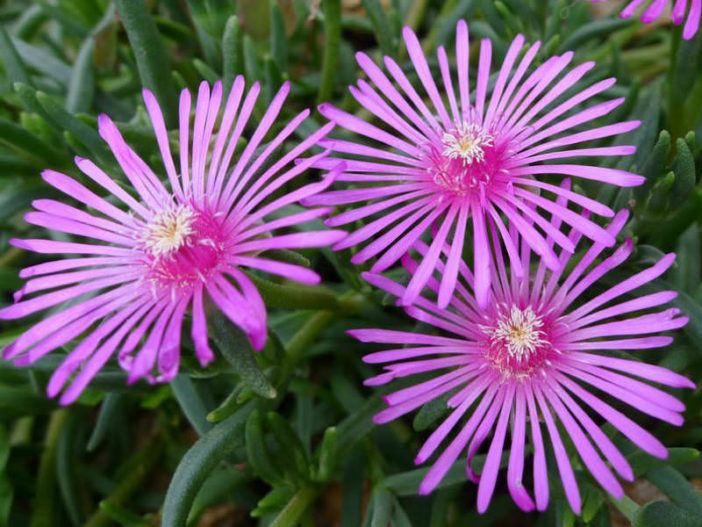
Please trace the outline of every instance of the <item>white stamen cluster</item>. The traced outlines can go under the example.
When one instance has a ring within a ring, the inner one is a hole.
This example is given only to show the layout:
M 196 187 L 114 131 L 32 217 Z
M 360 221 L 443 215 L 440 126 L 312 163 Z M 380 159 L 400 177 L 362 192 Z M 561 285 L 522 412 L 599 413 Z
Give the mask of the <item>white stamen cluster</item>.
M 141 233 L 141 239 L 146 250 L 155 257 L 167 256 L 183 247 L 187 242 L 189 236 L 193 234 L 193 225 L 195 213 L 191 208 L 185 205 L 175 205 L 163 210 L 152 218 Z
M 464 122 L 459 125 L 451 132 L 444 133 L 441 141 L 444 148 L 442 155 L 447 158 L 452 159 L 460 159 L 463 165 L 470 165 L 476 162 L 482 162 L 485 157 L 485 152 L 484 148 L 493 146 L 494 142 L 494 137 L 488 133 L 479 125 L 474 123 L 470 124 Z
M 538 348 L 546 343 L 543 338 L 545 334 L 541 329 L 544 321 L 533 311 L 531 305 L 522 310 L 513 305 L 510 312 L 500 317 L 496 327 L 491 328 L 487 331 L 493 343 L 503 345 L 510 357 L 520 362 L 530 357 Z

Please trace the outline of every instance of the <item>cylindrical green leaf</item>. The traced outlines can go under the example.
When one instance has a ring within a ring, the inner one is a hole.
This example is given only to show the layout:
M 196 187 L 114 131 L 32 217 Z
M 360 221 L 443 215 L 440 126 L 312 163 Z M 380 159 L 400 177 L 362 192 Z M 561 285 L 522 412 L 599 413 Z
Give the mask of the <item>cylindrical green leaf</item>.
M 286 504 L 293 498 L 295 490 L 294 488 L 288 485 L 283 485 L 275 488 L 258 501 L 256 508 L 251 513 L 252 517 L 257 518 L 276 513 L 283 509 Z
M 633 24 L 633 20 L 629 19 L 608 18 L 606 19 L 597 20 L 581 26 L 570 34 L 562 43 L 560 47 L 560 52 L 565 52 L 570 50 L 577 49 L 590 40 L 595 39 L 601 39 L 606 37 L 617 31 Z
M 277 517 L 273 521 L 269 527 L 292 527 L 298 524 L 300 518 L 307 508 L 312 502 L 316 496 L 316 490 L 312 487 L 304 487 L 297 492 Z
M 267 306 L 272 307 L 280 307 L 290 309 L 318 309 L 333 310 L 339 308 L 339 303 L 336 295 L 323 287 L 315 286 L 281 285 L 257 276 L 249 274 L 249 276 L 256 286 Z
M 236 386 L 232 391 L 219 406 L 207 414 L 207 421 L 215 423 L 221 421 L 238 410 L 239 406 L 238 397 L 241 390 L 241 386 Z
M 377 41 L 382 52 L 386 55 L 392 55 L 393 51 L 393 34 L 382 6 L 379 0 L 362 0 L 362 4 L 366 10 L 374 29 Z
M 80 482 L 77 472 L 78 468 L 74 454 L 77 428 L 84 415 L 80 408 L 75 408 L 69 415 L 66 423 L 59 435 L 56 460 L 56 470 L 60 493 L 72 524 L 77 527 L 83 524 L 84 520 L 79 489 Z
M 245 70 L 243 46 L 243 35 L 240 26 L 238 16 L 232 15 L 227 21 L 222 39 L 223 69 L 223 83 L 226 92 L 230 89 L 236 76 L 244 74 Z
M 641 167 L 640 174 L 646 178 L 644 184 L 634 189 L 634 196 L 637 201 L 637 205 L 643 204 L 646 197 L 658 177 L 663 173 L 671 147 L 671 135 L 664 130 L 659 133 L 658 139 L 653 149 L 648 156 L 643 166 Z
M 148 10 L 147 2 L 128 0 L 114 0 L 133 49 L 139 72 L 143 86 L 152 91 L 161 106 L 168 127 L 174 127 L 177 122 L 177 94 L 171 82 L 170 71 L 170 61 L 153 19 Z
M 309 462 L 302 443 L 287 421 L 276 412 L 270 411 L 267 415 L 267 423 L 277 442 L 280 444 L 296 474 L 304 480 L 309 479 Z
M 209 318 L 211 323 L 213 339 L 216 343 L 221 354 L 232 366 L 235 372 L 246 386 L 256 393 L 267 398 L 274 398 L 277 394 L 275 389 L 259 366 L 254 356 L 254 352 L 248 339 L 244 332 L 230 322 L 220 311 L 212 309 Z
M 341 0 L 322 0 L 322 8 L 324 15 L 325 36 L 323 61 L 322 68 L 320 85 L 318 95 L 318 102 L 322 103 L 329 100 L 332 94 L 337 76 L 337 67 L 341 37 Z
M 177 401 L 186 417 L 198 434 L 201 436 L 210 430 L 212 426 L 207 419 L 207 410 L 191 379 L 187 375 L 181 374 L 176 376 L 170 384 Z
M 111 509 L 103 507 L 105 503 L 119 507 L 125 503 L 135 493 L 156 464 L 160 461 L 163 445 L 160 435 L 151 435 L 146 444 L 129 457 L 122 465 L 117 474 L 118 484 L 103 501 L 99 510 L 86 522 L 84 527 L 109 527 L 111 523 L 110 516 L 107 511 Z
M 150 527 L 152 524 L 148 522 L 139 516 L 119 505 L 105 501 L 100 503 L 100 510 L 112 520 L 117 523 L 122 527 Z
M 279 70 L 283 72 L 287 71 L 288 65 L 288 60 L 287 39 L 284 19 L 280 8 L 276 0 L 271 2 L 271 52 Z
M 47 430 L 44 449 L 41 456 L 37 477 L 35 497 L 32 508 L 31 527 L 51 527 L 58 512 L 56 508 L 56 487 L 55 483 L 56 471 L 56 458 L 59 438 L 68 416 L 68 410 L 64 408 L 53 411 Z
M 266 446 L 263 424 L 263 419 L 259 410 L 254 410 L 250 415 L 247 421 L 245 431 L 247 458 L 254 471 L 259 477 L 273 485 L 282 484 L 285 478 L 283 474 L 273 461 L 269 452 Z
M 88 148 L 96 157 L 104 162 L 108 162 L 109 158 L 105 148 L 105 144 L 94 129 L 77 119 L 69 113 L 53 98 L 41 92 L 37 92 L 36 96 L 38 101 L 50 117 L 67 131 L 69 132 Z
M 333 475 L 336 469 L 338 458 L 337 443 L 338 445 L 338 431 L 336 427 L 328 427 L 325 431 L 319 450 L 319 458 L 317 474 L 317 479 L 322 482 L 328 481 Z
M 59 164 L 62 157 L 61 153 L 22 127 L 10 121 L 0 118 L 0 140 L 6 143 L 31 160 L 38 161 L 42 164 L 54 165 Z
M 48 18 L 47 14 L 42 10 L 41 6 L 34 4 L 23 12 L 19 19 L 14 23 L 13 32 L 16 37 L 23 40 L 31 40 L 32 38 Z
M 93 39 L 94 38 L 90 37 L 83 42 L 73 68 L 70 82 L 66 99 L 66 110 L 71 113 L 81 113 L 88 112 L 91 108 L 95 90 L 95 76 L 93 66 L 93 54 L 94 50 Z
M 667 501 L 655 501 L 646 504 L 638 510 L 633 520 L 634 527 L 699 527 L 702 523 L 702 517 L 691 514 L 688 512 Z
M 109 432 L 110 428 L 119 417 L 118 410 L 123 402 L 125 397 L 124 393 L 112 392 L 107 394 L 103 401 L 94 427 L 87 444 L 86 448 L 88 452 L 92 452 L 96 450 L 107 436 Z
M 670 498 L 678 506 L 702 519 L 702 497 L 699 492 L 679 471 L 674 468 L 669 466 L 653 469 L 647 473 L 646 478 Z
M 198 440 L 186 453 L 180 462 L 171 481 L 166 496 L 163 509 L 162 525 L 172 527 L 185 527 L 189 512 L 196 495 L 204 481 L 218 463 L 241 444 L 246 419 L 254 407 L 253 400 L 245 405 L 235 414 L 215 426 Z
M 672 189 L 671 202 L 671 207 L 675 208 L 684 203 L 693 191 L 696 184 L 696 173 L 694 156 L 686 140 L 682 138 L 678 138 L 676 142 L 677 150 L 677 155 L 672 167 L 675 174 L 675 182 Z
M 629 462 L 636 477 L 642 476 L 646 474 L 651 470 L 664 466 L 677 465 L 689 463 L 698 459 L 700 454 L 699 450 L 692 448 L 668 448 L 668 456 L 664 459 L 654 457 L 640 450 L 634 451 L 631 455 L 627 456 Z
M 29 76 L 19 55 L 12 41 L 4 28 L 0 26 L 0 55 L 4 69 L 9 78 L 12 83 L 17 82 L 21 82 L 25 84 L 30 84 Z
M 370 512 L 372 514 L 370 524 L 371 527 L 385 527 L 390 525 L 390 519 L 392 511 L 392 495 L 386 490 L 382 488 L 377 488 L 373 493 L 372 499 L 373 501 L 373 506 Z

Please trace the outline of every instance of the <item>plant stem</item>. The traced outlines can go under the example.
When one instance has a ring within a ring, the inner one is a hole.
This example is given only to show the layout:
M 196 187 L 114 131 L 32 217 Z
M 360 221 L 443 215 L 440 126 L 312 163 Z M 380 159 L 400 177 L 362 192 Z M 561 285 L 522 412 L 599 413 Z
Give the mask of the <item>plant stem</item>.
M 312 344 L 321 332 L 327 327 L 334 317 L 334 313 L 330 311 L 322 311 L 312 316 L 302 327 L 298 332 L 293 335 L 287 347 L 287 351 L 290 363 L 296 363 L 301 353 Z
M 271 524 L 270 527 L 290 527 L 297 525 L 298 521 L 307 508 L 317 496 L 317 489 L 313 487 L 304 487 L 295 494 Z
M 337 314 L 337 312 L 331 311 L 320 311 L 314 315 L 295 333 L 286 347 L 287 354 L 292 364 L 296 363 L 304 349 L 311 345 L 323 330 L 327 328 L 329 324 Z M 359 311 L 365 304 L 365 297 L 350 290 L 339 298 L 340 312 L 346 315 L 350 315 Z
M 628 520 L 633 521 L 639 508 L 638 504 L 632 500 L 632 499 L 625 495 L 620 499 L 610 497 L 610 500 L 612 503 Z

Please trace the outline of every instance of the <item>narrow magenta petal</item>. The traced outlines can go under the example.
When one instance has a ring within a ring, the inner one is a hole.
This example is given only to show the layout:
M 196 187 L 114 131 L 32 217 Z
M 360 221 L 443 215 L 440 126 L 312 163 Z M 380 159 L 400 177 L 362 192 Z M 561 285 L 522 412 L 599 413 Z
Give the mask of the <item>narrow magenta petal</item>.
M 463 251 L 465 230 L 468 219 L 469 209 L 467 205 L 460 206 L 460 208 L 450 249 L 447 259 L 446 267 L 444 271 L 444 278 L 441 282 L 438 298 L 438 303 L 439 307 L 443 308 L 447 307 L 453 295 L 458 277 L 458 273 Z
M 393 406 L 407 401 L 424 394 L 429 390 L 436 388 L 449 382 L 460 378 L 460 382 L 465 382 L 464 377 L 468 377 L 467 374 L 471 373 L 469 369 L 461 368 L 435 377 L 429 380 L 391 393 L 383 398 L 388 405 Z M 398 371 L 397 364 L 388 366 L 395 376 L 406 376 L 424 371 L 431 371 L 437 369 L 443 369 L 451 366 L 463 364 L 461 361 L 465 362 L 462 357 L 451 356 L 446 358 L 409 362 L 410 367 Z
M 232 262 L 239 265 L 264 271 L 268 273 L 275 274 L 299 282 L 311 285 L 317 284 L 321 281 L 319 275 L 313 271 L 297 265 L 260 258 L 244 257 L 236 257 Z
M 630 360 L 603 356 L 587 353 L 574 353 L 573 356 L 578 359 L 588 363 L 595 364 L 620 371 L 666 385 L 678 388 L 689 388 L 693 389 L 696 387 L 695 383 L 683 376 L 660 366 L 643 363 Z
M 159 313 L 154 323 L 150 328 L 146 326 L 148 332 L 148 336 L 145 342 L 134 358 L 128 371 L 127 384 L 132 384 L 138 380 L 147 376 L 155 366 L 158 355 L 158 350 L 161 344 L 167 324 L 172 315 L 176 305 L 172 304 L 166 306 L 164 310 Z
M 671 19 L 674 24 L 679 24 L 686 20 L 683 31 L 683 38 L 687 40 L 691 39 L 696 33 L 699 28 L 700 16 L 702 9 L 702 0 L 691 0 L 691 4 L 685 20 L 685 11 L 688 4 L 687 0 L 655 0 L 645 3 L 645 0 L 633 0 L 624 7 L 620 13 L 620 18 L 629 18 L 636 14 L 639 7 L 643 5 L 640 15 L 640 20 L 644 23 L 650 23 L 656 21 L 662 16 L 668 5 L 673 4 Z M 604 0 L 589 0 L 595 2 Z
M 474 207 L 472 213 L 474 236 L 474 260 L 475 292 L 476 300 L 479 307 L 485 307 L 489 301 L 490 281 L 490 275 L 489 271 L 491 261 L 490 252 L 484 218 L 482 211 L 478 210 Z
M 420 484 L 419 490 L 419 494 L 428 494 L 433 491 L 456 460 L 472 436 L 476 428 L 488 409 L 493 403 L 497 388 L 492 385 L 485 394 L 469 419 L 449 445 L 442 453 L 427 473 L 427 474 Z M 463 411 L 467 410 L 467 404 Z
M 561 375 L 555 375 L 556 379 L 565 387 L 611 423 L 618 430 L 641 449 L 654 456 L 661 458 L 667 457 L 667 448 L 649 432 L 622 413 L 578 385 L 566 377 Z
M 154 95 L 147 89 L 143 89 L 142 93 L 145 105 L 149 115 L 159 147 L 161 154 L 172 189 L 175 195 L 182 198 L 183 194 L 171 153 L 168 135 L 161 109 Z
M 79 297 L 86 294 L 119 284 L 124 284 L 136 278 L 136 274 L 120 274 L 115 277 L 110 277 L 102 279 L 98 279 L 83 283 L 39 296 L 31 299 L 22 301 L 4 308 L 0 310 L 0 319 L 17 319 Z
M 688 17 L 683 29 L 683 39 L 690 40 L 695 36 L 699 28 L 702 11 L 702 0 L 691 0 L 691 6 Z
M 101 114 L 98 118 L 98 126 L 100 134 L 110 148 L 122 170 L 143 201 L 153 209 L 158 209 L 167 203 L 169 197 L 168 193 L 156 176 L 133 150 L 127 145 L 115 123 L 105 114 Z
M 327 246 L 338 242 L 346 236 L 346 232 L 338 230 L 329 230 L 325 231 L 320 231 L 279 235 L 264 239 L 250 241 L 242 243 L 237 247 L 237 252 L 246 253 L 254 252 L 263 250 L 280 249 L 295 249 Z
M 73 373 L 88 360 L 95 365 L 101 361 L 100 357 L 104 357 L 105 362 L 109 357 L 119 341 L 133 326 L 150 305 L 147 299 L 127 305 L 113 316 L 108 319 L 85 338 L 81 342 L 75 349 L 70 352 L 55 371 L 47 386 L 47 394 L 51 397 L 55 397 Z M 72 384 L 74 389 L 62 400 L 66 403 L 79 396 L 82 391 L 99 369 L 98 367 L 93 370 L 84 368 Z M 101 353 L 94 353 L 102 340 L 113 332 L 115 328 L 119 328 L 101 349 Z
M 620 498 L 623 496 L 623 489 L 612 472 L 602 460 L 600 456 L 595 450 L 592 444 L 583 432 L 580 426 L 573 418 L 558 397 L 551 392 L 544 391 L 544 396 L 556 414 L 572 441 L 581 459 L 598 483 L 606 490 L 615 497 Z
M 203 367 L 214 360 L 215 356 L 209 345 L 208 338 L 208 332 L 204 310 L 203 301 L 203 286 L 195 288 L 193 295 L 191 336 L 195 346 L 195 353 L 198 360 Z
M 412 398 L 390 406 L 387 409 L 383 410 L 374 416 L 374 421 L 377 425 L 389 422 L 405 414 L 442 395 L 452 389 L 465 383 L 463 376 L 450 381 L 428 389 L 418 394 Z
M 359 52 L 356 55 L 357 62 L 361 68 L 388 99 L 393 104 L 425 135 L 433 135 L 434 131 L 416 112 L 377 65 L 364 53 Z
M 673 410 L 666 407 L 658 402 L 647 399 L 637 393 L 629 391 L 620 386 L 592 374 L 582 369 L 569 366 L 561 366 L 561 371 L 570 375 L 600 390 L 604 390 L 611 396 L 616 398 L 641 412 L 679 427 L 684 420 L 677 410 Z
M 410 305 L 419 295 L 424 286 L 435 269 L 441 251 L 445 242 L 450 229 L 452 228 L 458 212 L 457 207 L 452 207 L 443 221 L 427 253 L 425 254 L 419 267 L 412 277 L 403 296 L 403 302 Z
M 461 340 L 443 337 L 398 331 L 369 329 L 359 329 L 355 330 L 348 330 L 347 333 L 363 342 L 392 343 L 409 344 L 446 345 L 462 344 Z
M 158 373 L 155 379 L 156 382 L 170 382 L 177 375 L 180 362 L 181 351 L 180 347 L 183 322 L 186 310 L 191 299 L 186 297 L 181 300 L 177 306 L 166 328 L 163 341 L 159 350 L 157 359 Z
M 133 247 L 135 244 L 135 240 L 123 235 L 108 231 L 101 228 L 92 226 L 65 218 L 42 212 L 30 212 L 24 215 L 24 220 L 28 223 L 51 230 L 65 233 L 127 247 Z
M 348 167 L 337 159 L 322 179 L 301 185 L 296 183 L 329 153 L 310 155 L 310 150 L 334 128 L 333 122 L 323 125 L 288 147 L 292 137 L 311 114 L 306 109 L 279 126 L 280 114 L 291 88 L 287 81 L 275 95 L 250 136 L 244 136 L 262 87 L 255 82 L 245 95 L 245 80 L 239 75 L 226 95 L 220 82 L 200 84 L 194 104 L 187 89 L 180 93 L 178 131 L 180 166 L 176 168 L 162 110 L 150 90 L 142 93 L 165 170 L 165 186 L 155 171 L 126 142 L 118 126 L 106 114 L 98 117 L 98 131 L 116 158 L 122 173 L 113 177 L 90 160 L 76 157 L 75 163 L 91 184 L 87 186 L 60 172 L 45 170 L 41 175 L 48 184 L 81 203 L 77 207 L 52 199 L 37 199 L 24 219 L 30 224 L 67 234 L 66 239 L 14 239 L 9 242 L 20 249 L 61 257 L 23 269 L 21 276 L 30 280 L 15 294 L 15 303 L 0 310 L 0 318 L 17 319 L 54 307 L 58 310 L 28 329 L 3 351 L 3 357 L 25 366 L 73 340 L 79 341 L 49 382 L 49 394 L 56 397 L 63 388 L 60 404 L 73 402 L 97 373 L 113 356 L 128 373 L 128 381 L 168 382 L 176 376 L 180 365 L 182 326 L 190 307 L 192 311 L 192 338 L 198 360 L 204 366 L 216 358 L 208 342 L 204 291 L 232 322 L 243 329 L 255 349 L 263 349 L 267 335 L 267 311 L 259 292 L 239 266 L 276 274 L 308 284 L 319 283 L 319 276 L 309 269 L 263 257 L 257 253 L 275 249 L 315 248 L 336 244 L 347 235 L 343 230 L 301 230 L 298 226 L 330 214 L 331 208 L 287 211 L 325 191 Z M 296 189 L 282 194 L 281 189 L 291 183 Z M 411 157 L 387 158 L 394 162 L 406 160 Z
M 522 53 L 526 39 L 520 34 L 512 41 L 500 66 L 493 68 L 493 46 L 488 38 L 480 43 L 473 105 L 469 86 L 469 43 L 467 23 L 461 20 L 456 27 L 456 83 L 445 48 L 436 49 L 441 82 L 435 79 L 414 31 L 404 27 L 403 36 L 415 77 L 406 73 L 390 56 L 377 65 L 366 53 L 356 53 L 356 59 L 369 80 L 360 79 L 349 91 L 372 119 L 363 119 L 324 102 L 319 108 L 320 113 L 349 134 L 350 138 L 323 140 L 323 146 L 333 151 L 314 166 L 332 170 L 335 160 L 344 160 L 348 167 L 337 179 L 337 188 L 303 200 L 306 205 L 353 205 L 328 222 L 329 226 L 347 225 L 363 219 L 335 249 L 340 250 L 364 243 L 351 259 L 357 265 L 377 257 L 371 268 L 376 273 L 393 267 L 422 236 L 441 236 L 411 279 L 403 303 L 412 303 L 435 270 L 445 256 L 448 273 L 440 273 L 438 304 L 447 308 L 454 286 L 457 256 L 463 248 L 455 233 L 474 238 L 474 262 L 481 262 L 476 281 L 478 302 L 485 306 L 491 274 L 482 270 L 491 259 L 486 252 L 506 248 L 518 275 L 524 271 L 508 234 L 514 226 L 553 272 L 563 267 L 552 241 L 572 253 L 574 243 L 549 222 L 549 217 L 559 217 L 578 231 L 610 247 L 615 236 L 583 216 L 553 203 L 554 198 L 524 193 L 531 179 L 539 189 L 550 190 L 542 180 L 557 176 L 574 176 L 621 186 L 634 186 L 643 183 L 643 177 L 621 170 L 567 162 L 577 157 L 632 155 L 633 146 L 566 148 L 573 145 L 627 133 L 641 124 L 637 121 L 607 124 L 595 129 L 589 123 L 610 114 L 625 101 L 621 98 L 603 101 L 594 99 L 613 86 L 614 79 L 604 79 L 584 88 L 586 75 L 596 65 L 592 62 L 572 66 L 574 52 L 547 58 L 538 67 L 529 70 L 541 46 L 536 42 Z M 614 216 L 610 208 L 590 198 L 564 190 L 556 193 L 556 200 L 566 198 L 603 216 Z M 467 205 L 470 210 L 449 233 L 440 226 L 455 222 L 454 212 Z M 506 213 L 507 225 L 495 218 L 497 210 Z M 481 241 L 493 238 L 495 248 Z M 550 165 L 550 160 L 569 160 Z
M 419 41 L 414 33 L 408 26 L 403 29 L 403 36 L 408 53 L 421 82 L 430 98 L 436 110 L 445 127 L 451 122 L 431 73 Z
M 575 212 L 570 209 L 570 182 L 566 179 L 561 186 L 548 188 L 557 198 L 544 207 L 553 212 L 549 221 L 533 213 L 543 202 L 519 204 L 525 216 L 519 216 L 514 202 L 500 202 L 511 226 L 496 223 L 499 213 L 492 214 L 483 229 L 496 246 L 500 235 L 513 243 L 512 257 L 521 264 L 522 274 L 507 265 L 501 252 L 496 254 L 488 286 L 490 301 L 481 306 L 476 299 L 479 280 L 461 262 L 454 292 L 445 306 L 437 302 L 453 247 L 439 220 L 431 225 L 431 241 L 417 240 L 401 260 L 408 275 L 406 286 L 376 272 L 362 274 L 366 281 L 403 303 L 411 284 L 427 278 L 426 285 L 405 309 L 409 316 L 430 328 L 408 332 L 380 329 L 350 330 L 349 334 L 361 341 L 390 345 L 363 358 L 366 363 L 383 365 L 383 372 L 369 379 L 368 386 L 387 385 L 417 375 L 417 382 L 404 382 L 384 397 L 389 406 L 375 417 L 376 424 L 390 422 L 449 392 L 446 404 L 452 412 L 435 428 L 414 459 L 418 465 L 439 452 L 418 490 L 421 495 L 432 492 L 464 451 L 467 455 L 467 477 L 478 484 L 478 512 L 488 509 L 497 480 L 508 427 L 512 431 L 506 485 L 516 504 L 525 511 L 546 509 L 549 498 L 547 447 L 553 453 L 567 500 L 576 514 L 583 504 L 563 434 L 572 442 L 584 465 L 600 485 L 616 498 L 624 493 L 617 476 L 632 481 L 634 470 L 595 418 L 609 424 L 643 450 L 661 458 L 668 453 L 662 443 L 630 417 L 603 400 L 614 399 L 648 415 L 674 425 L 681 425 L 684 406 L 677 398 L 645 381 L 677 387 L 695 387 L 689 380 L 662 367 L 596 354 L 595 350 L 641 350 L 669 345 L 673 338 L 656 333 L 680 328 L 688 321 L 676 307 L 654 311 L 675 298 L 675 292 L 660 292 L 631 297 L 630 293 L 661 275 L 674 262 L 672 253 L 647 269 L 610 284 L 602 293 L 580 297 L 610 271 L 618 267 L 633 251 L 631 239 L 603 258 L 606 243 L 618 235 L 629 217 L 625 210 L 617 213 L 606 228 L 591 233 L 596 242 L 583 235 L 581 221 L 589 221 L 590 211 Z M 546 255 L 557 245 L 552 233 L 564 223 L 573 224 L 565 237 L 571 250 L 578 252 L 577 263 L 570 264 L 571 255 L 564 249 L 551 257 L 557 265 L 552 270 Z M 533 499 L 523 481 L 527 427 L 533 449 Z M 486 440 L 490 443 L 482 475 L 475 475 L 470 462 Z M 544 441 L 540 423 L 544 423 L 551 441 Z M 429 277 L 422 272 L 422 265 L 435 268 Z M 533 261 L 532 246 L 542 253 Z M 534 230 L 542 227 L 547 237 Z
M 522 478 L 523 477 L 526 431 L 526 416 L 527 412 L 526 403 L 526 398 L 523 386 L 517 386 L 516 388 L 513 418 L 512 437 L 511 441 L 507 472 L 507 483 L 510 494 L 516 503 L 523 511 L 528 512 L 534 510 L 536 506 L 533 500 L 524 486 Z
M 480 422 L 468 446 L 466 457 L 466 473 L 469 479 L 474 483 L 480 483 L 482 480 L 481 476 L 474 473 L 472 466 L 472 462 L 474 457 L 492 430 L 500 414 L 506 400 L 511 399 L 514 387 L 509 384 L 505 384 L 500 386 L 494 399 L 490 407 Z M 480 485 L 478 491 L 480 492 Z
M 616 447 L 611 440 L 587 414 L 557 383 L 550 381 L 549 385 L 553 391 L 555 396 L 560 397 L 564 404 L 582 426 L 587 434 L 591 437 L 595 444 L 620 476 L 629 481 L 633 480 L 634 476 L 632 468 L 626 459 Z
M 484 119 L 485 123 L 491 123 L 494 115 L 498 107 L 501 102 L 504 89 L 515 62 L 524 45 L 525 41 L 524 35 L 519 34 L 511 43 L 500 70 L 486 114 Z
M 669 394 L 659 389 L 637 380 L 603 368 L 593 365 L 580 363 L 577 367 L 606 381 L 611 382 L 624 389 L 658 405 L 674 412 L 684 412 L 685 406 L 680 400 Z
M 581 504 L 581 495 L 574 474 L 573 469 L 552 415 L 547 405 L 540 389 L 536 389 L 534 393 L 551 440 L 562 484 L 568 501 L 571 507 L 576 514 L 580 514 Z
M 508 422 L 511 414 L 511 408 L 514 396 L 515 387 L 512 385 L 510 393 L 504 400 L 500 413 L 499 419 L 496 426 L 494 436 L 487 453 L 486 460 L 482 471 L 478 488 L 477 505 L 477 509 L 479 513 L 483 513 L 488 507 L 495 487 L 507 429 Z
M 528 384 L 525 388 L 530 421 L 531 437 L 534 448 L 533 470 L 534 476 L 534 491 L 537 510 L 543 511 L 547 508 L 549 499 L 549 490 L 546 459 L 543 439 L 541 429 L 540 419 L 537 409 L 533 389 Z

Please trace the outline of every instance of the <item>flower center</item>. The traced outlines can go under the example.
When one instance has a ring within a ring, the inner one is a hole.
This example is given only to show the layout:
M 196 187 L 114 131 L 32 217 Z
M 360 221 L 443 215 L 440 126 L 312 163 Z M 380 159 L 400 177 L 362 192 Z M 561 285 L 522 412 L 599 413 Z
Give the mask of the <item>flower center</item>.
M 481 327 L 487 338 L 487 356 L 498 369 L 507 377 L 522 377 L 527 376 L 547 362 L 552 348 L 548 338 L 544 320 L 529 306 L 523 309 L 513 305 L 508 312 L 499 315 L 494 325 Z
M 171 254 L 186 244 L 189 236 L 193 235 L 193 224 L 195 213 L 188 205 L 176 205 L 168 208 L 156 215 L 147 225 L 142 233 L 142 240 L 146 251 L 157 258 Z
M 491 340 L 504 346 L 509 357 L 515 359 L 519 362 L 530 357 L 545 341 L 541 338 L 545 335 L 542 330 L 543 320 L 535 314 L 531 306 L 523 310 L 513 306 L 509 314 L 499 318 L 497 325 L 491 332 Z
M 485 158 L 485 148 L 493 146 L 494 137 L 483 130 L 483 128 L 476 124 L 461 123 L 456 129 L 451 132 L 444 133 L 441 141 L 444 149 L 441 155 L 449 159 L 459 159 L 463 165 L 470 165 L 476 162 L 482 162 Z
M 149 270 L 149 279 L 155 286 L 173 288 L 187 287 L 198 281 L 205 281 L 212 270 L 217 268 L 223 259 L 226 238 L 223 223 L 216 214 L 187 205 L 178 204 L 168 207 L 153 217 L 140 233 L 141 248 L 144 252 Z
M 498 138 L 478 124 L 462 122 L 454 128 L 443 133 L 440 141 L 429 145 L 425 159 L 427 171 L 433 182 L 441 192 L 452 197 L 480 196 L 484 197 L 488 190 L 500 191 L 508 180 L 506 171 L 504 170 L 507 158 L 507 145 L 499 143 Z M 494 188 L 496 184 L 501 188 Z

